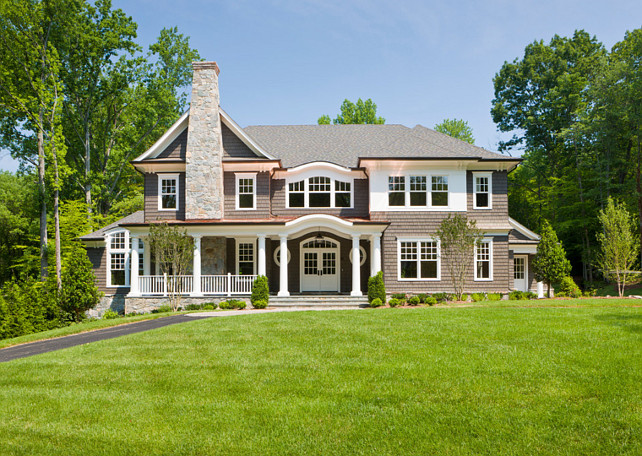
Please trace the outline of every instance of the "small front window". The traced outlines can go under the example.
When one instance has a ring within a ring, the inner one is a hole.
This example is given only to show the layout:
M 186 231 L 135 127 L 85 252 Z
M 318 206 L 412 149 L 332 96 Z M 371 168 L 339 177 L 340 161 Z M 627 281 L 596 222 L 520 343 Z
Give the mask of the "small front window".
M 178 186 L 176 177 L 161 177 L 160 191 L 161 205 L 161 209 L 169 209 L 167 210 L 177 209 L 177 202 L 178 194 L 177 190 Z
M 238 209 L 254 209 L 255 182 L 254 178 L 238 178 Z
M 329 177 L 320 177 L 313 177 L 309 179 L 309 207 L 331 207 L 331 181 Z
M 304 181 L 298 181 L 289 183 L 289 208 L 305 207 L 305 192 Z
M 335 181 L 335 207 L 350 207 L 351 203 L 351 186 L 350 182 Z
M 389 176 L 389 191 L 388 195 L 389 201 L 389 206 L 405 206 L 405 176 Z
M 410 206 L 426 206 L 427 202 L 427 191 L 426 176 L 410 176 Z
M 491 245 L 489 241 L 483 241 L 478 243 L 476 247 L 475 269 L 476 276 L 475 278 L 479 280 L 487 280 L 491 279 Z
M 490 177 L 486 176 L 475 176 L 475 208 L 490 208 Z
M 432 206 L 436 206 L 443 207 L 448 206 L 448 176 L 432 176 L 431 189 L 431 194 Z
M 254 275 L 254 243 L 238 243 L 238 275 Z

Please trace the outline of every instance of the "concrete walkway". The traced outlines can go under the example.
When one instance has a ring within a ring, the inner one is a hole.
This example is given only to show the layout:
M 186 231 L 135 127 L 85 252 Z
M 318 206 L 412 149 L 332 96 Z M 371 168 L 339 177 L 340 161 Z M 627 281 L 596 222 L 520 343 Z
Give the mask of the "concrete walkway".
M 325 308 L 307 309 L 279 308 L 273 309 L 238 310 L 211 312 L 202 312 L 171 316 L 114 326 L 109 328 L 99 329 L 77 334 L 23 344 L 0 349 L 0 362 L 5 362 L 80 345 L 137 333 L 204 318 L 244 315 L 251 315 L 259 313 L 289 312 L 296 311 L 325 310 L 332 310 Z

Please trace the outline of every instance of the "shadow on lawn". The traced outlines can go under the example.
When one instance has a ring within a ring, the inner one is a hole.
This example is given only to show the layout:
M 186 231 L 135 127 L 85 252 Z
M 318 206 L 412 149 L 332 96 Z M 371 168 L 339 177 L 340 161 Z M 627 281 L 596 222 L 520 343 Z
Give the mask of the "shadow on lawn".
M 620 327 L 633 333 L 642 334 L 642 313 L 638 314 L 631 315 L 611 314 L 597 315 L 595 319 L 604 323 L 608 324 L 612 326 Z

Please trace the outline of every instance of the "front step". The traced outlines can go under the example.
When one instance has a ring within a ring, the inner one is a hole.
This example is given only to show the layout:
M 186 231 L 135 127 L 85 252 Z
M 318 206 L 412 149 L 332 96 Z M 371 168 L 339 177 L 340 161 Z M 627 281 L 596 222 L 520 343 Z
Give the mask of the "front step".
M 356 308 L 368 306 L 367 296 L 357 297 L 342 295 L 295 295 L 293 296 L 285 297 L 271 296 L 269 302 L 269 307 L 282 308 L 304 308 L 317 307 L 330 308 L 334 307 L 339 308 Z

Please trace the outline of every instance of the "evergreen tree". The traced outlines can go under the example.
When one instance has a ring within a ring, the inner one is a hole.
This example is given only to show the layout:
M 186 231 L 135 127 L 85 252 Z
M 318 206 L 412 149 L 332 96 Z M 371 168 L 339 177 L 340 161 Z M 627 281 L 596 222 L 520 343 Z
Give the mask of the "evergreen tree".
M 551 283 L 559 281 L 570 274 L 571 269 L 571 265 L 566 256 L 565 250 L 559 241 L 557 235 L 548 221 L 544 221 L 541 230 L 541 238 L 537 249 L 537 253 L 533 262 L 533 268 L 537 281 L 543 281 L 547 286 L 547 293 L 550 298 Z

